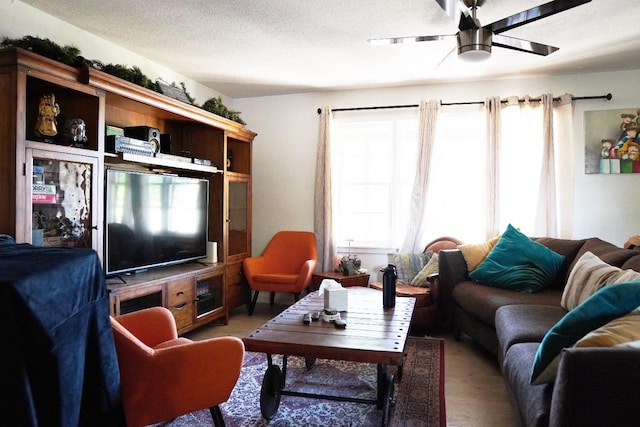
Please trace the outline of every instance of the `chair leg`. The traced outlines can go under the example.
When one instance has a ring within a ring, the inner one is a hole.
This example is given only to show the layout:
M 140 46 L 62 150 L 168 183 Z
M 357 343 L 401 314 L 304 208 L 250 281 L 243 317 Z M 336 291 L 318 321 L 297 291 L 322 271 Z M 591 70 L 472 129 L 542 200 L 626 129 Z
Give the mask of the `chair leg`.
M 254 291 L 253 297 L 250 302 L 248 308 L 249 316 L 252 316 L 256 305 L 259 292 L 257 289 L 256 291 Z
M 225 423 L 219 405 L 215 405 L 217 406 L 210 407 L 210 412 L 212 416 L 214 425 L 216 427 L 225 427 Z
M 270 305 L 272 306 L 274 305 L 275 297 L 275 292 L 271 292 L 270 297 Z

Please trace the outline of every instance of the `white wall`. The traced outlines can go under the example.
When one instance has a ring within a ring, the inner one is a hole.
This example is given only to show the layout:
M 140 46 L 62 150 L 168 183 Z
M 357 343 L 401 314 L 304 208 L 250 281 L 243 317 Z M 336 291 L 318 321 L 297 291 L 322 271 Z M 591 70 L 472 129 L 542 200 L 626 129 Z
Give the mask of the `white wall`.
M 239 110 L 250 128 L 258 133 L 254 144 L 253 187 L 253 253 L 260 253 L 272 235 L 280 229 L 313 230 L 313 188 L 318 127 L 317 108 L 328 104 L 333 108 L 403 104 L 416 104 L 422 99 L 440 99 L 444 102 L 457 102 L 483 100 L 486 96 L 537 95 L 551 92 L 556 96 L 566 93 L 582 96 L 613 94 L 612 101 L 595 100 L 577 101 L 575 105 L 573 140 L 569 142 L 574 163 L 573 170 L 559 177 L 573 190 L 574 198 L 567 203 L 573 206 L 573 227 L 564 231 L 564 238 L 582 238 L 596 236 L 621 246 L 629 236 L 640 233 L 639 175 L 585 175 L 584 170 L 584 111 L 629 108 L 636 109 L 640 104 L 640 71 L 632 71 L 536 78 L 527 78 L 427 86 L 416 86 L 369 90 L 346 91 L 239 99 L 234 100 L 234 108 Z M 363 260 L 363 266 L 375 274 L 388 261 L 385 254 L 368 254 L 357 251 Z

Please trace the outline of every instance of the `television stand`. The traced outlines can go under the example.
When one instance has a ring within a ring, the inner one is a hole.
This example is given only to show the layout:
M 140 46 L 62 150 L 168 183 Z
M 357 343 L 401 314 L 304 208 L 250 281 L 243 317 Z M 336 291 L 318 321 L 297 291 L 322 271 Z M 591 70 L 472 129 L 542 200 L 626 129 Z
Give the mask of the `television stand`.
M 115 279 L 119 280 L 122 284 L 126 284 L 127 282 L 119 275 L 112 275 L 114 276 L 109 276 L 104 279 L 108 282 L 106 283 L 109 284 L 109 280 Z
M 114 276 L 106 280 L 110 296 L 110 315 L 117 316 L 155 306 L 163 306 L 169 309 L 176 319 L 178 333 L 182 334 L 198 327 L 216 320 L 221 320 L 224 324 L 228 324 L 228 309 L 225 303 L 225 288 L 224 283 L 225 266 L 221 263 L 204 265 L 198 261 L 184 264 L 149 269 L 145 271 L 139 271 L 127 277 L 126 282 L 121 276 Z M 119 281 L 109 281 L 115 278 Z

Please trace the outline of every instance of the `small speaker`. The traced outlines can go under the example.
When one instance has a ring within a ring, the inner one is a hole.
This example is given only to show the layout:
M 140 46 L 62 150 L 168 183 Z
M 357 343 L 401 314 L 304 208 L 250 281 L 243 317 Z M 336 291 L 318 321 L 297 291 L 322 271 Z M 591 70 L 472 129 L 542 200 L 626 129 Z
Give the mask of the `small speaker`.
M 136 126 L 132 127 L 124 127 L 124 133 L 126 137 L 137 139 L 150 142 L 154 148 L 154 153 L 160 152 L 161 146 L 161 135 L 159 129 L 147 126 Z
M 171 134 L 161 134 L 160 137 L 160 145 L 161 143 L 160 149 L 161 153 L 167 154 L 171 154 Z

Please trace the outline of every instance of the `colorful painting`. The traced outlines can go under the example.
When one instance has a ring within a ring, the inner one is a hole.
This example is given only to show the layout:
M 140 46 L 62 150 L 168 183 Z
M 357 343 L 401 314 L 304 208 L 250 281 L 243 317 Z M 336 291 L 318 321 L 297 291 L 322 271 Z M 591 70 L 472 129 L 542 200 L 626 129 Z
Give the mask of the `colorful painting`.
M 640 108 L 627 108 L 629 109 L 617 110 L 589 111 L 585 112 L 585 174 L 605 174 L 640 173 Z

